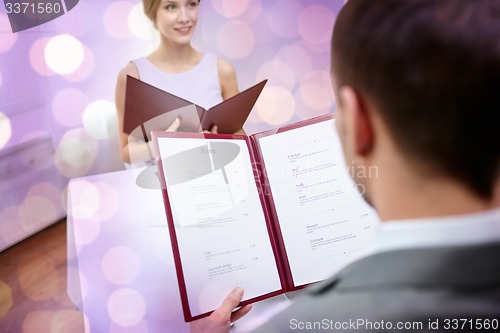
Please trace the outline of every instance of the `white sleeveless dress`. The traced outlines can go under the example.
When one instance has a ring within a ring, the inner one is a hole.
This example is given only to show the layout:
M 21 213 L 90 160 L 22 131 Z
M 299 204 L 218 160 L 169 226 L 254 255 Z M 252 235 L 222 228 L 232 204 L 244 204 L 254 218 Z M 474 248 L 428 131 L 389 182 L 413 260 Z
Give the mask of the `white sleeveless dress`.
M 213 53 L 205 53 L 198 65 L 188 71 L 180 73 L 171 73 L 163 72 L 147 59 L 143 57 L 132 61 L 137 68 L 140 80 L 163 90 L 187 100 L 207 109 L 223 101 L 221 93 L 217 64 L 217 56 Z
M 220 103 L 223 99 L 221 93 L 217 63 L 217 56 L 213 53 L 204 53 L 200 62 L 193 68 L 187 71 L 179 73 L 168 73 L 161 70 L 144 57 L 130 61 L 136 66 L 140 80 L 175 95 L 207 109 Z M 139 167 L 147 165 L 151 165 L 151 160 L 144 163 L 135 163 L 132 165 L 125 163 L 126 168 Z

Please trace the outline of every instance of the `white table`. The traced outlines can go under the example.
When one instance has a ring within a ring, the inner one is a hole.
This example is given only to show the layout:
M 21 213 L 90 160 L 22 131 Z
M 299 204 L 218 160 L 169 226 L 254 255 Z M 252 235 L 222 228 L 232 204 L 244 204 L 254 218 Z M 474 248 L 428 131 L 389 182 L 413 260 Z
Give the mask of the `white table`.
M 162 196 L 160 189 L 147 189 L 136 185 L 136 178 L 143 169 L 135 169 L 85 177 L 71 180 L 68 187 L 68 293 L 73 302 L 78 305 L 84 314 L 88 332 L 149 332 L 188 332 L 188 326 L 183 319 L 180 299 Z M 249 315 L 234 325 L 232 332 L 244 332 L 255 326 L 289 303 L 287 296 L 280 296 L 255 304 Z

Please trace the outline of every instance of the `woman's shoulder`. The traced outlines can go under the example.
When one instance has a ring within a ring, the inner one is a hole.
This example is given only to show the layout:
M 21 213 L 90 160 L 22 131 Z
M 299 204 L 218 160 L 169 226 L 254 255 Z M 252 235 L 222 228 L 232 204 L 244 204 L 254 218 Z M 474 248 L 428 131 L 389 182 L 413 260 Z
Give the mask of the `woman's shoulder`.
M 216 57 L 217 61 L 217 67 L 220 79 L 221 78 L 231 78 L 235 76 L 236 72 L 234 66 L 228 61 L 222 58 L 218 57 Z
M 139 79 L 139 73 L 137 67 L 137 65 L 132 61 L 128 63 L 120 70 L 119 75 L 119 79 L 126 79 L 127 76 L 131 76 L 135 78 Z

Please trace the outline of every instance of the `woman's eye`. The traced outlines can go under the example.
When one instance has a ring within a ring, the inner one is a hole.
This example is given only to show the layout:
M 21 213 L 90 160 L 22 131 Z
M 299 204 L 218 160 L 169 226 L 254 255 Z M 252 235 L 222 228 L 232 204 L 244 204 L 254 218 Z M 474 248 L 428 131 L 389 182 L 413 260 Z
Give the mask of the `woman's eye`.
M 174 10 L 175 9 L 175 5 L 167 5 L 165 8 L 168 10 Z
M 194 1 L 193 1 L 189 3 L 189 6 L 192 7 L 196 7 L 198 4 L 198 2 Z

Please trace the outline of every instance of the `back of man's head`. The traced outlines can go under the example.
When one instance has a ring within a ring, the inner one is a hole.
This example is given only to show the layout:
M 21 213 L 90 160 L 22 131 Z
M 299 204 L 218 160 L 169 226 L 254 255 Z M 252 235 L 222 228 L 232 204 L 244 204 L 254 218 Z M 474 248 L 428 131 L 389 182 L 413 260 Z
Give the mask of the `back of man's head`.
M 349 0 L 337 18 L 332 39 L 332 67 L 337 87 L 348 85 L 372 99 L 401 153 L 436 171 L 451 177 L 462 183 L 484 199 L 491 199 L 500 168 L 500 0 Z

